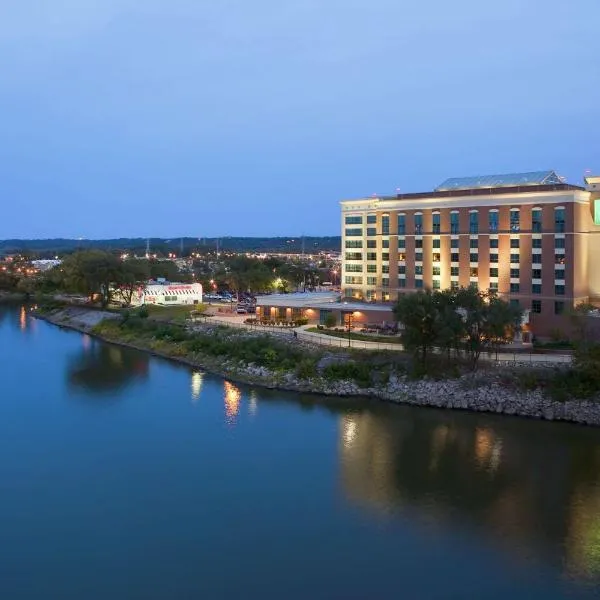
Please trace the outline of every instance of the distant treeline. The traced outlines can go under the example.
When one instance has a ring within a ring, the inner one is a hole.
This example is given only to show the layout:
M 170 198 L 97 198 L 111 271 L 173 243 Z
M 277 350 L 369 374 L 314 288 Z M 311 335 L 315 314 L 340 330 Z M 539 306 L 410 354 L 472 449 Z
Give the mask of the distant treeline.
M 287 237 L 263 237 L 183 238 L 150 238 L 149 243 L 151 252 L 163 253 L 170 252 L 180 253 L 183 246 L 184 255 L 194 251 L 209 251 L 218 247 L 221 251 L 238 251 L 281 252 L 298 253 L 304 251 L 311 254 L 320 251 L 339 251 L 341 246 L 341 236 L 295 238 Z M 147 245 L 147 238 L 125 238 L 98 240 L 58 238 L 56 239 L 36 239 L 32 240 L 22 239 L 0 240 L 0 253 L 29 252 L 39 254 L 71 252 L 78 249 L 88 249 L 92 248 L 110 250 L 145 253 Z

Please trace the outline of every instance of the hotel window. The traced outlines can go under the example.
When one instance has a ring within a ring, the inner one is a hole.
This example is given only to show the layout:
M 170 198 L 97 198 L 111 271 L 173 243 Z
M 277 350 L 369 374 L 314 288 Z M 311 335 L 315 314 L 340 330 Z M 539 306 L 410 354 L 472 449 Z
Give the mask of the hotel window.
M 490 254 L 489 261 L 491 263 L 498 263 L 498 254 Z
M 518 269 L 512 268 L 514 269 L 510 269 L 510 277 L 513 278 L 519 278 L 520 276 L 520 270 Z
M 422 262 L 423 260 L 423 254 L 421 253 L 415 253 L 415 261 L 418 262 Z
M 376 228 L 374 227 L 367 227 L 367 228 L 366 232 L 367 236 L 372 237 L 377 235 Z
M 367 273 L 376 273 L 377 271 L 377 265 L 375 264 L 367 264 Z
M 452 212 L 450 215 L 451 234 L 458 234 L 459 232 L 459 213 L 457 212 Z
M 390 241 L 389 239 L 386 239 L 382 240 L 382 248 L 387 249 L 389 249 L 390 245 Z
M 351 237 L 362 236 L 363 232 L 362 228 L 346 228 L 345 231 L 345 236 L 347 237 Z
M 562 280 L 566 279 L 565 278 L 565 270 L 563 269 L 557 269 L 554 271 L 554 275 L 555 279 Z
M 562 301 L 555 301 L 554 304 L 554 311 L 555 315 L 560 315 L 564 313 L 565 305 L 566 304 Z
M 541 264 L 542 261 L 541 254 L 533 254 L 532 257 L 532 263 L 535 264 Z
M 441 288 L 441 284 L 440 280 L 436 280 L 438 279 L 432 281 L 432 286 L 434 290 L 438 290 Z
M 415 279 L 415 288 L 423 288 L 423 280 L 421 279 Z
M 432 256 L 432 262 L 440 262 L 441 260 L 441 254 L 439 253 L 433 253 Z
M 459 253 L 451 253 L 451 262 L 459 262 Z
M 423 275 L 423 267 L 421 266 L 415 266 L 415 275 Z
M 542 275 L 542 273 L 541 269 L 533 269 L 532 272 L 532 278 L 535 279 L 541 279 Z
M 498 231 L 498 212 L 496 211 L 490 211 L 489 214 L 489 231 L 494 232 Z
M 541 249 L 542 247 L 542 239 L 540 238 L 536 238 L 532 239 L 532 248 L 537 248 Z
M 401 288 L 405 288 L 406 286 L 406 279 L 404 278 L 400 279 L 398 279 L 398 287 Z
M 497 292 L 498 290 L 498 282 L 490 282 L 489 285 L 489 291 L 492 292 Z
M 389 265 L 382 265 L 382 273 L 389 273 L 389 269 L 390 269 Z
M 432 230 L 434 234 L 439 234 L 440 232 L 440 223 L 441 215 L 438 213 L 434 213 L 432 216 Z
M 406 240 L 404 239 L 398 239 L 398 248 L 401 249 L 405 249 L 406 245 Z
M 495 278 L 499 277 L 498 276 L 498 268 L 497 268 L 494 267 L 489 269 L 489 276 Z
M 531 305 L 531 310 L 533 313 L 540 314 L 541 312 L 542 305 L 540 300 L 532 300 Z
M 539 284 L 532 284 L 532 294 L 541 294 L 541 287 L 543 287 Z
M 398 261 L 405 261 L 406 259 L 406 254 L 404 253 L 399 253 L 398 256 Z
M 366 255 L 366 259 L 369 261 L 376 261 L 377 259 L 377 253 L 375 252 L 367 252 Z
M 387 253 L 382 253 L 381 258 L 382 256 L 382 261 L 389 261 L 390 256 L 389 252 L 385 252 Z
M 470 277 L 478 277 L 478 268 L 476 267 L 471 267 L 469 271 Z
M 469 242 L 469 247 L 472 249 L 477 249 L 478 247 L 478 239 L 470 239 Z
M 457 291 L 459 288 L 459 282 L 457 281 L 451 281 L 450 285 L 450 289 L 453 291 Z
M 345 219 L 345 224 L 350 225 L 362 225 L 363 221 L 363 220 L 362 216 L 346 216 Z
M 377 217 L 375 216 L 377 215 L 367 215 L 367 224 L 376 224 Z
M 406 274 L 406 266 L 404 265 L 402 265 L 398 267 L 398 273 L 401 274 Z
M 510 232 L 516 232 L 520 231 L 520 211 L 517 209 L 511 209 L 510 214 Z
M 510 286 L 510 293 L 519 293 L 520 289 L 520 287 L 519 283 L 511 283 Z
M 345 255 L 345 260 L 362 260 L 362 253 L 360 252 L 346 252 Z
M 367 290 L 366 293 L 366 300 L 369 301 L 375 302 L 377 298 L 377 295 L 375 290 Z
M 516 253 L 511 253 L 510 256 L 510 262 L 513 263 L 519 263 L 520 257 L 520 255 Z
M 362 280 L 363 278 L 359 276 L 346 276 L 345 279 L 345 283 L 348 284 L 357 284 L 362 285 Z M 283 315 L 285 318 L 285 312 L 284 315 Z M 285 307 L 284 310 L 285 311 Z
M 489 246 L 491 249 L 495 249 L 498 248 L 498 239 L 496 238 L 489 240 Z
M 440 249 L 441 245 L 441 243 L 440 239 L 433 239 L 432 242 L 432 248 L 436 249 Z
M 345 248 L 348 249 L 362 249 L 363 245 L 362 240 L 346 240 L 345 243 Z
M 560 239 L 555 239 L 555 248 L 558 249 L 564 249 L 565 247 L 565 239 L 563 238 L 558 238 Z
M 514 239 L 510 239 L 510 248 L 513 249 L 519 249 L 520 245 L 520 240 L 517 238 L 512 238 Z
M 478 232 L 478 212 L 476 211 L 474 212 L 470 212 L 469 215 L 469 233 L 472 234 L 477 234 Z
M 555 285 L 555 292 L 554 290 L 555 295 L 564 295 L 565 293 L 565 286 L 563 285 Z
M 416 239 L 415 242 L 415 248 L 418 249 L 422 249 L 423 247 L 423 240 L 421 239 Z
M 470 262 L 478 262 L 478 254 L 476 253 L 470 253 L 469 258 Z
M 378 248 L 377 247 L 377 240 L 367 240 L 367 248 L 372 249 Z
M 377 277 L 375 277 L 369 276 L 371 277 L 367 277 L 367 285 L 376 285 L 377 283 Z
M 346 272 L 362 272 L 363 268 L 362 264 L 346 264 L 345 267 Z
M 441 274 L 441 270 L 439 266 L 434 266 L 432 269 L 432 274 L 435 276 L 440 276 Z
M 565 264 L 565 255 L 563 254 L 555 254 L 555 264 Z
M 389 215 L 383 215 L 382 218 L 382 235 L 389 235 L 390 229 L 390 224 Z
M 451 267 L 451 271 L 450 272 L 451 276 L 459 276 L 459 267 Z
M 560 233 L 565 233 L 565 208 L 558 208 L 553 212 L 555 213 L 554 218 L 555 232 Z
M 383 278 L 382 281 L 382 288 L 389 288 L 389 278 Z
M 459 240 L 457 239 L 452 239 L 451 242 L 451 248 L 459 248 Z
M 398 234 L 403 236 L 406 232 L 406 216 L 403 214 L 399 214 L 398 217 Z
M 532 209 L 532 232 L 536 233 L 540 233 L 542 230 L 542 209 Z
M 415 230 L 415 234 L 421 234 L 423 229 L 423 215 L 421 214 L 415 214 L 414 217 Z

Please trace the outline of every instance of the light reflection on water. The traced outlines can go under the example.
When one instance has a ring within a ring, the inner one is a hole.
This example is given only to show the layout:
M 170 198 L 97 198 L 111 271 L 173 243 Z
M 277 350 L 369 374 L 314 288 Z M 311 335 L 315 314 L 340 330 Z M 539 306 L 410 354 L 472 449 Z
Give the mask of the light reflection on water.
M 241 396 L 241 390 L 235 385 L 229 381 L 225 380 L 223 383 L 226 422 L 230 425 L 235 425 L 240 408 Z

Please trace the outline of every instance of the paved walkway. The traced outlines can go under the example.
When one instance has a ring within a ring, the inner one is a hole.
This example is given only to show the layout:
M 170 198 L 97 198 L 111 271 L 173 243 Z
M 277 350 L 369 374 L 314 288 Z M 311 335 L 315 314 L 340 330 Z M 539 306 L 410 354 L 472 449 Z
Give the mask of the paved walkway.
M 404 351 L 403 345 L 398 343 L 390 343 L 343 338 L 309 331 L 314 325 L 307 325 L 295 329 L 256 325 L 250 325 L 244 322 L 248 315 L 233 315 L 225 317 L 220 315 L 206 318 L 206 322 L 210 322 L 267 333 L 278 336 L 290 338 L 295 330 L 299 340 L 321 345 L 342 348 L 349 348 L 379 351 Z M 483 353 L 479 360 L 502 363 L 527 363 L 543 365 L 554 364 L 569 364 L 572 359 L 571 355 L 550 353 L 546 354 L 522 351 L 518 352 L 509 352 L 505 350 L 497 353 Z

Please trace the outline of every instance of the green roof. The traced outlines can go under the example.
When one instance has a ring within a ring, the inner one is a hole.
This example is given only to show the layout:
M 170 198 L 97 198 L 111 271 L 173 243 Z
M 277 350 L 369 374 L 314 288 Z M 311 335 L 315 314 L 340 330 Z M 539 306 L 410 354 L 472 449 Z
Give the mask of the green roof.
M 435 188 L 435 191 L 442 191 L 505 187 L 513 187 L 520 186 L 561 184 L 563 182 L 555 171 L 550 170 L 548 171 L 540 171 L 495 175 L 490 175 L 467 177 L 449 178 Z

